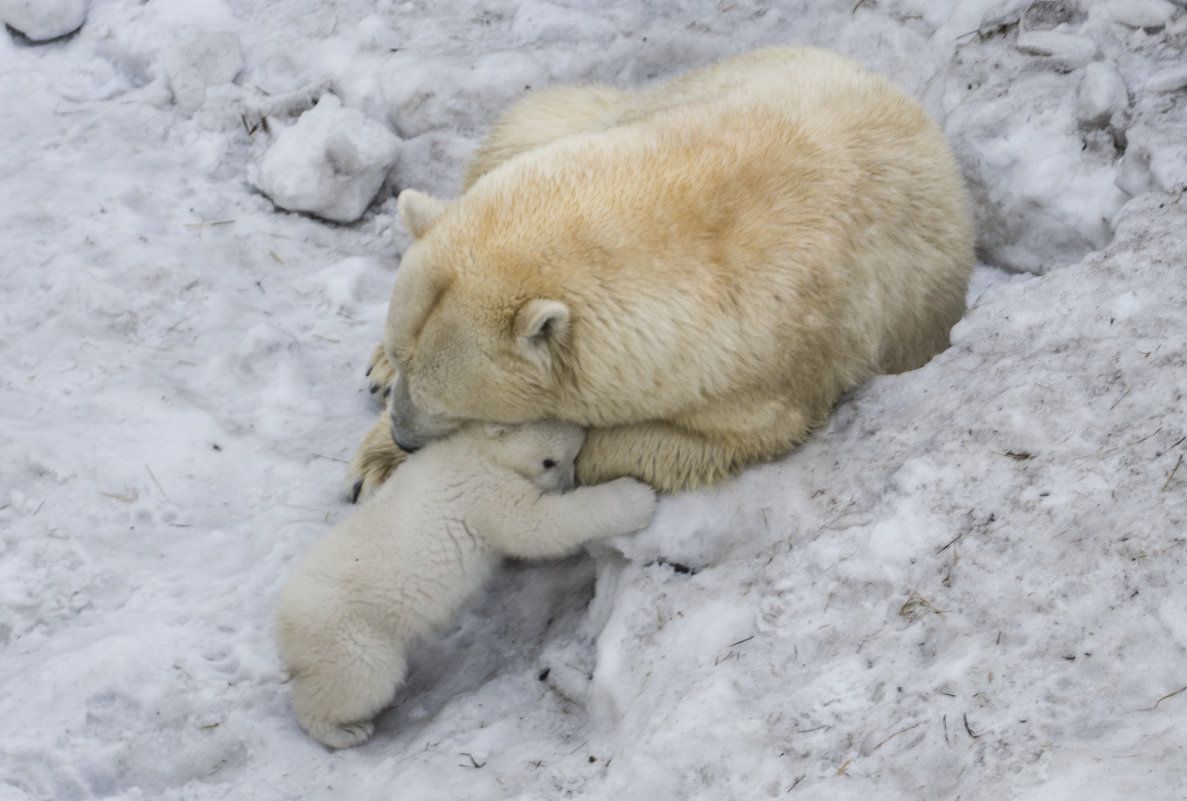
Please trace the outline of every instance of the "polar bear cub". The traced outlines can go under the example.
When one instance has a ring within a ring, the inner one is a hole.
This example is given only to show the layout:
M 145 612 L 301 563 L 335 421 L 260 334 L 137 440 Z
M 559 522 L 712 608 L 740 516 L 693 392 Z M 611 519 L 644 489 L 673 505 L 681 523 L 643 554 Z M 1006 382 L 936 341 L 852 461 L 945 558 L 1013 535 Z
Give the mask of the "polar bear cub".
M 637 531 L 649 525 L 657 503 L 653 489 L 629 477 L 574 489 L 575 459 L 586 435 L 581 427 L 569 423 L 543 422 L 512 426 L 474 423 L 416 453 L 358 511 L 326 534 L 297 566 L 279 594 L 276 618 L 279 650 L 292 678 L 292 703 L 299 722 L 315 739 L 338 749 L 360 744 L 373 734 L 372 718 L 390 702 L 405 676 L 407 654 L 417 641 L 446 626 L 496 568 L 502 553 L 527 559 L 568 556 L 586 542 Z

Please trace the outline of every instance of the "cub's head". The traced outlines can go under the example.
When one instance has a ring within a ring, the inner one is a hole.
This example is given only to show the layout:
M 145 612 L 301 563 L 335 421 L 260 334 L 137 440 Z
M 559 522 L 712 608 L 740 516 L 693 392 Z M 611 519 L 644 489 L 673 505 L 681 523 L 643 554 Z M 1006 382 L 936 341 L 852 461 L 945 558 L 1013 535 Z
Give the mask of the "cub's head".
M 400 194 L 396 208 L 414 240 L 403 258 L 395 283 L 384 335 L 385 354 L 399 372 L 391 394 L 391 434 L 400 447 L 410 452 L 472 420 L 518 423 L 550 416 L 559 385 L 564 384 L 571 331 L 569 306 L 554 294 L 544 292 L 538 264 L 530 264 L 525 252 L 489 214 L 474 215 L 412 189 Z
M 485 456 L 494 463 L 518 473 L 544 492 L 568 491 L 575 486 L 575 460 L 585 438 L 585 429 L 578 425 L 556 421 L 539 421 L 516 425 L 492 424 L 478 424 L 476 434 L 484 439 Z

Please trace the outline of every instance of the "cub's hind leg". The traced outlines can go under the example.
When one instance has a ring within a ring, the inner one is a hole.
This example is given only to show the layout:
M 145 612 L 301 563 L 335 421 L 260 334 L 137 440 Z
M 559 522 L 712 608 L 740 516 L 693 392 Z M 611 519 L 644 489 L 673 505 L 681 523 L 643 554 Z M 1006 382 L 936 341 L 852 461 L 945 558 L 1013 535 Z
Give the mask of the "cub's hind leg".
M 315 663 L 293 668 L 292 676 L 292 706 L 299 723 L 312 737 L 333 748 L 348 748 L 364 743 L 374 732 L 373 718 L 391 702 L 397 689 L 404 680 L 405 665 L 402 653 L 390 643 L 371 637 L 367 631 L 360 641 L 346 636 L 328 644 L 315 656 Z

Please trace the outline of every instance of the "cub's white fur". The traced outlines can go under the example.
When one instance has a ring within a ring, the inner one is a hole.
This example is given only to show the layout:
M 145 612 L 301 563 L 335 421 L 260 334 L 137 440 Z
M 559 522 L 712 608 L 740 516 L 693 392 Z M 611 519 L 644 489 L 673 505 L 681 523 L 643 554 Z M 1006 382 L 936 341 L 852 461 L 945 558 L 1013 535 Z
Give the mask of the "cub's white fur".
M 649 487 L 630 478 L 574 489 L 574 461 L 584 439 L 584 429 L 571 424 L 545 422 L 503 427 L 476 422 L 418 452 L 360 509 L 317 542 L 283 587 L 277 605 L 277 630 L 280 653 L 292 677 L 293 706 L 299 722 L 315 739 L 339 749 L 364 742 L 373 732 L 372 718 L 390 702 L 404 678 L 408 651 L 418 640 L 447 625 L 495 568 L 502 553 L 528 559 L 567 556 L 589 541 L 644 529 L 654 515 L 655 495 Z

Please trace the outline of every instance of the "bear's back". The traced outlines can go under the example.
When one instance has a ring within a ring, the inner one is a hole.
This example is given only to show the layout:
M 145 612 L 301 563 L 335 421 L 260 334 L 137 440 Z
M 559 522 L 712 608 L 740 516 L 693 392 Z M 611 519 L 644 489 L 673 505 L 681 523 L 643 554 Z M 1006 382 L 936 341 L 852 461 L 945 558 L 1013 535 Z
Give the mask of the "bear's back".
M 962 182 L 942 135 L 915 101 L 883 78 L 836 54 L 814 49 L 771 48 L 708 67 L 655 89 L 624 95 L 623 107 L 604 124 L 521 154 L 477 181 L 459 203 L 458 225 L 439 237 L 483 255 L 484 281 L 497 274 L 526 293 L 555 294 L 560 273 L 541 264 L 563 265 L 562 293 L 615 314 L 587 315 L 574 341 L 607 363 L 631 362 L 675 391 L 669 407 L 662 385 L 648 386 L 651 409 L 670 414 L 686 388 L 697 383 L 706 395 L 743 386 L 762 376 L 822 373 L 821 395 L 832 397 L 874 373 L 916 368 L 946 345 L 948 331 L 960 316 L 972 260 L 972 238 Z M 637 350 L 609 320 L 645 320 L 649 330 L 664 329 Z

